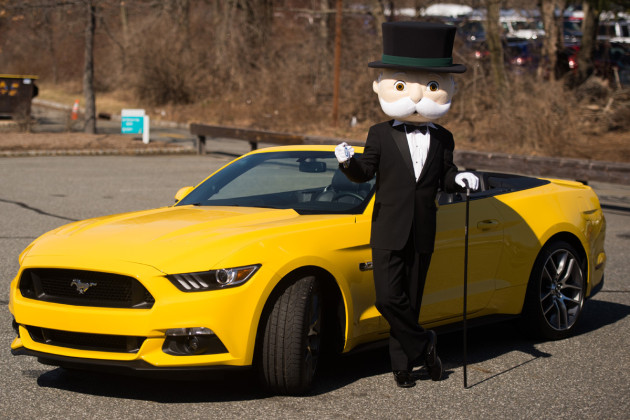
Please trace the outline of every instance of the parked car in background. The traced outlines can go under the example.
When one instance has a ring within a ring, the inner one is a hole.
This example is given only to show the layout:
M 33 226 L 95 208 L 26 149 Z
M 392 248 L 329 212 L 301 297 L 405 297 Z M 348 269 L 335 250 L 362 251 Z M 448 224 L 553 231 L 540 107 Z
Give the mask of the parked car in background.
M 630 45 L 621 43 L 616 43 L 605 41 L 599 41 L 594 48 L 592 60 L 595 74 L 610 81 L 613 85 L 630 86 Z M 579 46 L 568 47 L 564 51 L 565 59 L 568 65 L 568 71 L 577 71 L 578 67 L 578 56 Z
M 563 23 L 563 41 L 565 46 L 568 47 L 574 45 L 580 45 L 583 36 L 581 28 L 581 20 L 570 19 L 572 20 L 565 20 Z
M 519 18 L 506 17 L 502 17 L 500 21 L 502 30 L 501 37 L 510 40 L 514 39 L 531 40 L 535 40 L 544 37 L 545 33 L 541 22 Z M 486 40 L 484 21 L 478 20 L 470 20 L 462 23 L 458 29 L 460 34 L 464 37 L 466 41 L 475 41 Z
M 513 39 L 503 39 L 503 52 L 504 62 L 506 69 L 517 74 L 522 74 L 535 71 L 540 61 L 540 47 L 538 43 L 533 40 Z M 463 51 L 480 63 L 487 61 L 490 54 L 485 40 L 483 41 L 470 41 L 465 44 L 466 48 Z
M 606 41 L 613 43 L 619 43 L 630 44 L 630 22 L 626 21 L 601 21 L 598 27 L 597 40 Z
M 458 26 L 458 33 L 463 37 L 466 42 L 481 42 L 485 40 L 485 30 L 483 22 L 476 20 L 462 22 L 462 24 Z
M 597 73 L 614 83 L 624 86 L 630 86 L 630 44 L 613 42 L 601 42 L 596 45 L 594 53 L 594 65 Z
M 499 20 L 504 31 L 504 35 L 508 38 L 529 39 L 536 39 L 544 37 L 545 33 L 542 23 L 543 22 L 513 17 L 503 17 Z
M 540 47 L 532 40 L 527 40 L 517 39 L 515 40 L 509 40 L 504 43 L 504 50 L 505 62 L 512 71 L 518 74 L 523 74 L 529 72 L 535 71 L 538 66 L 540 59 Z

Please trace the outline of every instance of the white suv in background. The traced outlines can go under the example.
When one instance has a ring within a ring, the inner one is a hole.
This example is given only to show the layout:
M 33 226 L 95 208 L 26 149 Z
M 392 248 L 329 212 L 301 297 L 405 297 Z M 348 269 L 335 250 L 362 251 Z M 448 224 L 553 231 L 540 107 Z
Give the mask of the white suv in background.
M 612 42 L 630 44 L 630 22 L 626 21 L 601 21 L 598 28 L 598 32 L 597 39 Z

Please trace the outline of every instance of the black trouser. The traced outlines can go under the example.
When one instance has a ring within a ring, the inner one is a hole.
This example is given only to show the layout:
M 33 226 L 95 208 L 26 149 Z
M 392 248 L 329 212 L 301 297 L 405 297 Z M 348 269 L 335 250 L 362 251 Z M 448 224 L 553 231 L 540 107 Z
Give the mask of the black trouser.
M 415 251 L 414 242 L 411 235 L 403 249 L 397 250 L 372 249 L 376 298 L 376 307 L 389 323 L 390 327 L 389 347 L 392 370 L 409 370 L 413 368 L 412 363 L 424 355 L 428 334 L 418 323 L 424 286 L 432 254 L 422 254 Z

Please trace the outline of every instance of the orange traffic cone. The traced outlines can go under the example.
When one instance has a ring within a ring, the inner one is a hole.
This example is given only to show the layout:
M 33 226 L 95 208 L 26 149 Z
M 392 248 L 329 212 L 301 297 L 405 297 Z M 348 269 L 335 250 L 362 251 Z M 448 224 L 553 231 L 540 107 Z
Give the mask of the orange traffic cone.
M 74 104 L 72 108 L 71 117 L 72 120 L 76 120 L 78 119 L 79 103 L 79 99 L 75 100 Z

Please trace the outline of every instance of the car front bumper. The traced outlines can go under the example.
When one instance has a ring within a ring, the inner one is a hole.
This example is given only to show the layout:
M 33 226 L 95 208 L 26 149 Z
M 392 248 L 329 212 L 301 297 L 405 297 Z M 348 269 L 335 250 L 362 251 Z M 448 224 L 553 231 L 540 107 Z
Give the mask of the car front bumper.
M 261 311 L 260 298 L 265 292 L 265 270 L 261 269 L 251 280 L 240 286 L 229 289 L 199 292 L 181 292 L 158 270 L 149 266 L 127 262 L 91 261 L 78 267 L 65 264 L 57 258 L 31 258 L 20 270 L 11 285 L 9 308 L 15 320 L 18 335 L 11 344 L 13 355 L 27 354 L 56 365 L 71 364 L 102 366 L 117 366 L 133 370 L 172 369 L 229 366 L 248 366 L 252 364 L 256 333 Z M 133 276 L 144 285 L 156 300 L 151 309 L 112 308 L 68 305 L 26 298 L 19 292 L 18 281 L 23 270 L 28 267 L 70 267 L 77 269 L 108 272 Z M 168 332 L 192 328 L 208 330 L 215 335 L 220 344 L 205 352 L 178 353 L 169 350 L 165 342 L 170 339 Z M 121 350 L 101 347 L 104 339 L 124 342 Z M 138 347 L 125 349 L 124 340 L 137 339 Z

